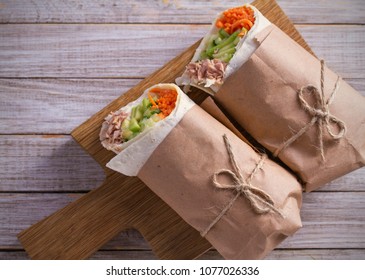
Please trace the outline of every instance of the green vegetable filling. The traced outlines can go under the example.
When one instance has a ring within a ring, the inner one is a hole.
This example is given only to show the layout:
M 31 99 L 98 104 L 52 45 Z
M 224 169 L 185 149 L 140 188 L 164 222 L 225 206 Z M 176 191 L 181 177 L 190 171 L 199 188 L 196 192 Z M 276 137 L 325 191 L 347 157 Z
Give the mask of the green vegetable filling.
M 121 125 L 122 137 L 124 141 L 129 141 L 135 137 L 147 128 L 154 126 L 155 123 L 161 120 L 159 116 L 160 110 L 158 109 L 152 108 L 152 105 L 148 98 L 144 98 L 140 104 L 132 108 L 131 112 L 130 119 L 125 119 Z
M 240 37 L 238 36 L 242 31 L 247 32 L 247 31 L 244 27 L 242 30 L 238 30 L 230 35 L 223 29 L 220 29 L 217 34 L 212 34 L 208 40 L 207 46 L 205 50 L 201 52 L 200 57 L 201 60 L 206 59 L 218 59 L 222 61 L 227 63 L 231 60 L 233 56 L 236 51 L 236 47 L 239 41 L 240 41 Z

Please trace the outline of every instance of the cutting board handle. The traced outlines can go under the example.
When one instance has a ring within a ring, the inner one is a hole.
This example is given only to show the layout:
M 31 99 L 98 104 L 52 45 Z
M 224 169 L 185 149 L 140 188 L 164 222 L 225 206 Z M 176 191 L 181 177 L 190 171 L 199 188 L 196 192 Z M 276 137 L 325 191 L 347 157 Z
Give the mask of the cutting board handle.
M 32 259 L 86 259 L 99 249 L 106 243 L 124 230 L 132 228 L 137 229 L 150 245 L 158 258 L 165 259 L 191 259 L 195 258 L 211 248 L 210 244 L 176 214 L 168 205 L 164 203 L 136 177 L 126 177 L 118 173 L 110 173 L 103 184 L 99 187 L 20 233 L 18 237 L 24 248 Z M 187 245 L 186 240 L 191 240 Z

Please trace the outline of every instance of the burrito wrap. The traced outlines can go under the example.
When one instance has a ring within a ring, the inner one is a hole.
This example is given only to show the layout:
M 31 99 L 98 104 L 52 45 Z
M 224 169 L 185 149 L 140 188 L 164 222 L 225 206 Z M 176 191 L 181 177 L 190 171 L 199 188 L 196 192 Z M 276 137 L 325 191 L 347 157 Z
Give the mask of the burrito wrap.
M 260 46 L 244 65 L 228 78 L 215 96 L 216 100 L 259 142 L 273 153 L 286 141 L 311 121 L 312 117 L 300 104 L 297 90 L 304 86 L 312 85 L 320 90 L 321 69 L 320 62 L 273 24 L 255 37 Z M 278 157 L 304 181 L 306 190 L 310 191 L 365 164 L 365 98 L 344 81 L 340 80 L 339 87 L 329 108 L 330 113 L 346 124 L 346 135 L 340 139 L 334 140 L 324 128 L 323 140 L 325 161 L 321 157 L 318 148 L 318 124 L 315 124 L 293 143 L 280 152 Z M 324 89 L 326 102 L 334 87 L 339 76 L 325 66 L 324 73 Z M 306 95 L 306 101 L 315 107 L 313 97 Z M 336 125 L 331 123 L 331 129 L 336 130 Z
M 235 155 L 244 177 L 247 178 L 261 157 L 226 128 L 195 105 L 164 140 L 154 152 L 140 171 L 138 177 L 179 214 L 185 220 L 199 231 L 204 231 L 214 219 L 229 202 L 236 193 L 231 190 L 217 190 L 212 183 L 213 173 L 223 168 L 232 169 L 222 136 L 226 134 L 230 140 Z M 253 259 L 262 258 L 287 236 L 291 235 L 301 226 L 299 214 L 301 191 L 300 185 L 293 176 L 276 164 L 267 159 L 262 169 L 254 176 L 252 184 L 268 193 L 275 202 L 275 206 L 283 212 L 285 219 L 274 213 L 259 215 L 252 210 L 247 199 L 243 196 L 239 197 L 225 216 L 213 226 L 206 236 L 207 240 L 227 259 Z M 177 148 L 177 143 L 181 143 L 181 148 Z
M 118 171 L 128 176 L 136 176 L 139 170 L 144 164 L 156 147 L 158 146 L 185 114 L 190 109 L 196 104 L 182 92 L 181 89 L 174 84 L 157 84 L 145 90 L 143 94 L 136 100 L 119 109 L 118 111 L 130 112 L 132 107 L 139 104 L 143 98 L 147 96 L 147 94 L 151 88 L 175 89 L 177 93 L 177 97 L 175 109 L 171 112 L 169 116 L 158 122 L 152 127 L 145 130 L 133 139 L 118 146 L 118 150 L 114 149 L 116 145 L 111 146 L 113 149 L 106 147 L 114 151 L 115 153 L 120 154 L 118 161 L 114 161 L 114 168 L 118 168 Z M 101 132 L 101 133 L 105 130 L 104 123 Z M 108 163 L 106 167 L 110 167 Z M 133 143 L 139 143 L 136 145 Z
M 223 168 L 232 169 L 222 135 L 226 134 L 230 140 L 235 156 L 245 178 L 251 173 L 259 160 L 260 156 L 225 127 L 197 106 L 193 106 L 154 151 L 138 173 L 138 177 L 158 195 L 188 223 L 201 232 L 205 230 L 231 199 L 235 194 L 235 190 L 217 190 L 212 183 L 213 173 Z M 272 212 L 260 215 L 255 213 L 247 199 L 242 195 L 237 199 L 230 210 L 213 227 L 205 237 L 219 252 L 226 259 L 257 259 L 262 258 L 288 236 L 292 235 L 301 225 L 299 211 L 301 204 L 301 187 L 293 175 L 275 163 L 267 159 L 264 163 L 263 168 L 257 172 L 252 180 L 252 184 L 268 193 L 272 198 L 276 207 L 284 214 L 284 218 Z M 107 165 L 113 169 L 121 156 L 120 153 Z
M 271 22 L 264 16 L 261 13 L 257 8 L 251 5 L 247 4 L 243 6 L 247 6 L 254 11 L 255 20 L 254 24 L 249 31 L 239 42 L 236 47 L 236 51 L 234 55 L 227 65 L 223 78 L 223 82 L 241 66 L 252 54 L 256 49 L 258 45 L 254 39 L 255 35 L 259 33 L 267 27 L 271 25 Z M 177 85 L 193 86 L 202 90 L 213 96 L 219 89 L 220 85 L 216 84 L 210 85 L 209 83 L 204 85 L 194 83 L 185 71 L 182 76 L 177 78 L 176 81 Z M 212 23 L 210 29 L 204 37 L 195 52 L 191 61 L 191 62 L 195 62 L 200 60 L 200 56 L 201 52 L 205 49 L 210 36 L 217 33 L 219 29 L 215 26 L 215 22 L 223 15 L 223 13 L 219 13 Z

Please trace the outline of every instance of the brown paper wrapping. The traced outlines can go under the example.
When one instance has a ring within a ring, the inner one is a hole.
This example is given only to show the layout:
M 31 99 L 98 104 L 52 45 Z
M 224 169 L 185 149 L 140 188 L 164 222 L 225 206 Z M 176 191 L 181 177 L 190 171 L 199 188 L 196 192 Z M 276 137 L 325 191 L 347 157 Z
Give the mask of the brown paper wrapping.
M 226 133 L 231 143 L 233 152 L 245 178 L 250 174 L 255 167 L 260 157 L 253 149 L 243 142 L 228 129 L 197 106 L 194 106 L 170 133 L 157 148 L 139 172 L 138 177 L 169 205 L 187 222 L 200 232 L 204 231 L 236 194 L 236 190 L 223 190 L 215 188 L 212 183 L 212 177 L 215 172 L 223 168 L 232 169 L 222 135 Z M 275 213 L 257 214 L 253 211 L 247 199 L 241 195 L 235 202 L 232 207 L 212 228 L 205 236 L 225 259 L 258 259 L 262 258 L 288 236 L 291 235 L 301 227 L 299 211 L 301 204 L 301 186 L 293 175 L 267 158 L 262 168 L 253 177 L 252 184 L 268 193 L 272 198 L 277 208 L 284 214 L 284 219 Z
M 311 121 L 312 117 L 303 108 L 300 103 L 297 90 L 304 86 L 313 85 L 320 90 L 321 68 L 319 60 L 311 55 L 273 24 L 256 36 L 259 47 L 249 60 L 235 73 L 229 77 L 216 95 L 216 99 L 255 139 L 273 153 L 286 141 Z M 318 147 L 318 124 L 314 125 L 292 144 L 284 149 L 278 156 L 288 167 L 298 174 L 304 184 L 306 191 L 311 191 L 330 181 L 364 165 L 365 161 L 365 99 L 344 81 L 340 80 L 339 88 L 329 108 L 330 113 L 345 123 L 347 131 L 343 138 L 335 141 L 325 129 L 323 139 L 325 160 L 322 160 Z M 338 76 L 325 66 L 324 73 L 324 89 L 326 101 L 333 90 Z M 314 106 L 312 97 L 306 96 L 308 103 Z M 336 131 L 336 125 L 332 123 L 330 128 Z
M 254 149 L 256 149 L 255 148 L 241 133 L 233 124 L 228 118 L 219 108 L 211 97 L 207 97 L 200 105 L 201 108 L 206 112 L 217 120 L 230 130 L 243 141 Z

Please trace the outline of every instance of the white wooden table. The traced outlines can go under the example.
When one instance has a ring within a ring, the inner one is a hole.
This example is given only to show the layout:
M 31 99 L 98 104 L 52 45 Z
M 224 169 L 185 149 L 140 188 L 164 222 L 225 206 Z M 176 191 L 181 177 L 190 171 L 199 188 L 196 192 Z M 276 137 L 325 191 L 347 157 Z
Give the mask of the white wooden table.
M 225 8 L 240 5 L 241 1 L 158 0 L 142 1 L 83 0 L 77 1 L 55 0 L 49 1 L 1 0 L 0 5 L 0 259 L 27 259 L 26 255 L 16 237 L 19 232 L 101 184 L 104 177 L 103 170 L 71 139 L 70 132 L 93 114 L 199 39 L 204 35 L 214 15 Z M 304 195 L 302 214 L 304 227 L 294 236 L 288 239 L 269 255 L 269 259 L 365 259 L 365 167 L 340 178 L 316 192 Z M 328 65 L 365 96 L 365 4 L 363 0 L 309 0 L 303 1 L 277 0 L 280 5 L 318 56 L 324 58 Z M 98 259 L 151 259 L 155 258 L 148 245 L 136 230 L 128 230 L 108 243 L 91 258 Z M 214 250 L 203 255 L 204 260 L 221 258 Z

